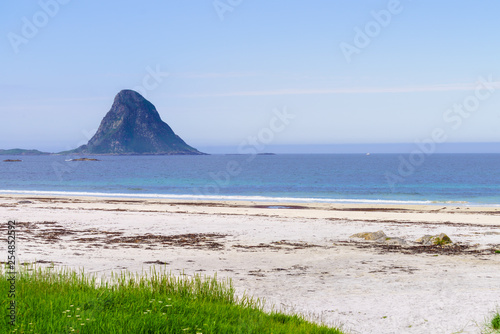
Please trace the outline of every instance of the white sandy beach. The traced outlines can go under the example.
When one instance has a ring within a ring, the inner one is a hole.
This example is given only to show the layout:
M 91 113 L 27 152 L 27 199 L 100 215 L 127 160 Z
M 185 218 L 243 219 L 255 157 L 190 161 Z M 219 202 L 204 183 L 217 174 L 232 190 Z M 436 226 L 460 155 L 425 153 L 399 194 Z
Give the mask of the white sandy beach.
M 488 316 L 500 308 L 500 255 L 493 252 L 500 247 L 500 207 L 363 205 L 303 204 L 232 202 L 187 202 L 183 201 L 78 197 L 70 198 L 2 195 L 0 201 L 1 228 L 5 232 L 7 220 L 16 220 L 18 224 L 18 261 L 25 262 L 53 263 L 59 267 L 84 268 L 86 272 L 100 275 L 125 270 L 140 272 L 152 266 L 190 275 L 197 273 L 231 278 L 239 294 L 245 293 L 264 299 L 276 308 L 305 314 L 314 320 L 338 326 L 351 333 L 480 333 Z M 406 239 L 410 244 L 402 247 L 375 243 L 349 237 L 354 233 L 383 230 L 388 236 Z M 426 234 L 435 235 L 444 232 L 456 243 L 451 247 L 424 247 L 411 243 Z M 6 255 L 6 241 L 0 247 Z

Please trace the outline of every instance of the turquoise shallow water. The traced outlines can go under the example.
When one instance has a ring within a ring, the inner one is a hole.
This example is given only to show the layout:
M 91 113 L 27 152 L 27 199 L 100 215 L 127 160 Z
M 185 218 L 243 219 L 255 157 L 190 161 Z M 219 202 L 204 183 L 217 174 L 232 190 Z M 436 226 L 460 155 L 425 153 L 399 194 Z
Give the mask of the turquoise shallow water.
M 326 155 L 259 155 L 161 156 L 98 156 L 99 162 L 70 162 L 67 156 L 41 156 L 21 157 L 22 163 L 0 163 L 0 193 L 58 194 L 193 199 L 221 199 L 272 200 L 310 202 L 315 201 L 330 202 L 399 203 L 465 203 L 477 205 L 500 205 L 500 154 L 442 154 L 414 156 L 391 154 L 360 155 L 356 154 Z M 2 157 L 6 159 L 18 157 Z

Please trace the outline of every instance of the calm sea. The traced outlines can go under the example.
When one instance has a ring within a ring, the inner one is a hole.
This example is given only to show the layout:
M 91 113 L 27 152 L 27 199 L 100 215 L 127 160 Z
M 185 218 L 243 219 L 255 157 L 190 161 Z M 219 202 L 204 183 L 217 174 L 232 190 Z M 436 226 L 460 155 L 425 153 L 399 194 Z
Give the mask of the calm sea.
M 161 156 L 99 156 L 97 162 L 70 162 L 67 156 L 33 156 L 21 157 L 22 162 L 0 162 L 0 193 L 78 195 L 191 199 L 252 200 L 272 200 L 306 202 L 391 203 L 449 203 L 481 205 L 500 205 L 500 154 L 441 154 L 415 156 L 392 154 L 353 155 L 345 154 L 333 155 L 257 155 Z M 20 158 L 4 156 L 1 160 Z

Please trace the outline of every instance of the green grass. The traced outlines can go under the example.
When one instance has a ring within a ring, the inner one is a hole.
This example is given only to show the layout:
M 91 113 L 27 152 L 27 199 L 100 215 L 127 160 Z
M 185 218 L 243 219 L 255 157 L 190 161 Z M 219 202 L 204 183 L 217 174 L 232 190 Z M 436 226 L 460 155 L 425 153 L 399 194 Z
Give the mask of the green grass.
M 6 314 L 0 317 L 0 332 L 5 333 L 185 333 L 328 333 L 342 334 L 339 330 L 322 326 L 308 322 L 298 315 L 287 315 L 275 312 L 271 313 L 262 312 L 261 301 L 246 297 L 237 298 L 230 281 L 220 281 L 215 277 L 179 277 L 166 273 L 153 272 L 145 276 L 134 276 L 130 274 L 113 275 L 106 284 L 99 284 L 96 277 L 68 270 L 33 269 L 29 270 L 25 268 L 18 271 L 16 279 L 16 298 L 17 312 L 16 325 L 12 326 L 8 323 L 7 310 L 10 300 L 7 296 L 10 285 L 7 279 L 5 270 L 0 269 L 0 309 Z
M 482 329 L 481 333 L 488 334 L 500 333 L 500 312 L 498 311 L 487 317 L 487 319 L 482 327 Z
M 496 314 L 493 318 L 491 322 L 492 328 L 496 330 L 500 330 L 500 314 L 498 313 L 496 313 Z

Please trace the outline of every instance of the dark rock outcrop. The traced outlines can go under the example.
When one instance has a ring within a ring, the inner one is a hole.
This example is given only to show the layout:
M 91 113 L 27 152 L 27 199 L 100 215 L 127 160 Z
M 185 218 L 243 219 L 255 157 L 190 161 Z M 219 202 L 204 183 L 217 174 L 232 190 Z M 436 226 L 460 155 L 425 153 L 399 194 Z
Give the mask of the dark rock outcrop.
M 72 159 L 68 161 L 74 162 L 89 161 L 100 161 L 100 160 L 93 158 L 75 158 L 77 159 Z
M 102 121 L 98 130 L 88 143 L 74 150 L 61 153 L 72 154 L 115 154 L 126 155 L 143 154 L 166 155 L 198 155 L 203 153 L 188 145 L 178 136 L 173 131 L 169 125 L 162 121 L 155 107 L 140 94 L 132 90 L 122 90 L 116 95 L 113 105 Z

